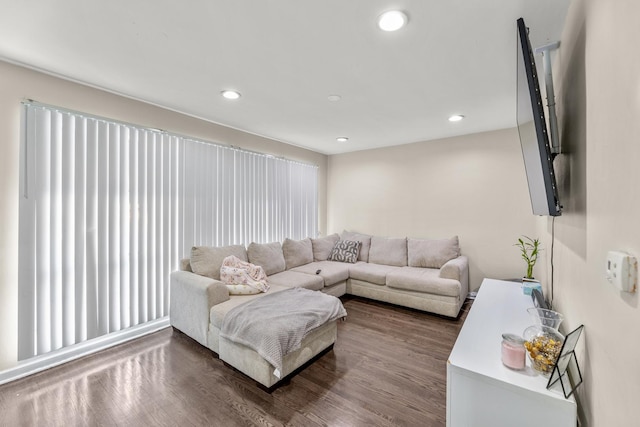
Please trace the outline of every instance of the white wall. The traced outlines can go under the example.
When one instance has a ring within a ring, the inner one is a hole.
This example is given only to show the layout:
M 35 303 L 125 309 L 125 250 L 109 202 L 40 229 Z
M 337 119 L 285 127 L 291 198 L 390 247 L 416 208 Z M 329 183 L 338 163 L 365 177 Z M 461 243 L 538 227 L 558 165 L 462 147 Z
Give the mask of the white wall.
M 329 156 L 327 232 L 341 232 L 345 229 L 381 236 L 427 238 L 443 238 L 458 234 L 462 252 L 469 257 L 471 289 L 478 288 L 483 278 L 521 278 L 526 272 L 526 267 L 514 245 L 520 235 L 535 235 L 535 218 L 532 214 L 518 134 L 516 128 L 478 134 Z
M 554 67 L 554 80 L 559 113 L 563 153 L 556 161 L 561 200 L 565 207 L 564 215 L 555 221 L 554 306 L 565 315 L 564 327 L 565 333 L 584 323 L 585 331 L 577 352 L 585 383 L 577 389 L 583 425 L 600 426 L 625 426 L 638 425 L 637 405 L 640 398 L 640 314 L 638 294 L 624 294 L 614 289 L 605 279 L 604 269 L 607 250 L 624 250 L 640 258 L 640 191 L 640 58 L 638 54 L 640 2 L 633 0 L 574 0 L 571 5 Z M 540 220 L 537 231 L 549 245 L 551 241 L 551 224 L 549 220 Z M 550 275 L 548 271 L 547 294 L 549 290 Z
M 327 156 L 197 119 L 88 87 L 53 77 L 0 61 L 0 244 L 0 336 L 0 369 L 12 367 L 17 363 L 17 312 L 18 290 L 17 285 L 18 245 L 19 161 L 21 100 L 32 99 L 37 101 L 110 118 L 190 136 L 206 140 L 227 144 L 319 165 L 319 224 L 321 233 L 325 231 Z

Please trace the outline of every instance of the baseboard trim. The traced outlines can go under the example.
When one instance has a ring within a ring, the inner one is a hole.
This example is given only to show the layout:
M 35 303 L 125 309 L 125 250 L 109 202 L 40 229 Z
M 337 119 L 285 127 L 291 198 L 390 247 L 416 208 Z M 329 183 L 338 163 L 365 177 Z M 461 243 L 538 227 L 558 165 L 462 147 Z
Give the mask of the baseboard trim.
M 18 363 L 15 367 L 9 368 L 0 372 L 0 385 L 25 377 L 62 364 L 146 335 L 160 330 L 170 326 L 169 317 L 165 317 L 102 336 L 42 355 L 33 357 Z

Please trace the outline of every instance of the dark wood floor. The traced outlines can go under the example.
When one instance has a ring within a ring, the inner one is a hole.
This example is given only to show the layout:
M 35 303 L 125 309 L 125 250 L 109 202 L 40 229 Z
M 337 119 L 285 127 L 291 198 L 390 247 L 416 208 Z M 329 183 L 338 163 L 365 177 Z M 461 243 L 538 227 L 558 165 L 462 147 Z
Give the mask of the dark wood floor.
M 292 378 L 290 382 L 269 394 L 257 387 L 254 381 L 226 366 L 209 351 L 181 333 L 168 329 L 24 379 L 0 386 L 0 426 L 144 425 L 163 426 L 224 426 L 247 425 L 276 426 L 440 426 L 445 425 L 446 361 L 468 310 L 468 302 L 458 320 L 451 320 L 408 309 L 353 297 L 344 297 L 343 302 L 348 313 L 347 321 L 339 322 L 338 339 L 334 348 Z

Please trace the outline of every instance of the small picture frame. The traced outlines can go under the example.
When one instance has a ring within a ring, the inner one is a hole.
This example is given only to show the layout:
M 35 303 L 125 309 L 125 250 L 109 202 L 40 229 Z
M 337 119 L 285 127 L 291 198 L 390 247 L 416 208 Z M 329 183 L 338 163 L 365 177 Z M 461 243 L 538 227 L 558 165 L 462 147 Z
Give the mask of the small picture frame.
M 574 350 L 585 325 L 581 325 L 566 336 L 547 385 L 547 389 L 551 389 L 553 385 L 559 381 L 562 387 L 565 398 L 569 398 L 575 390 L 582 382 L 582 377 Z

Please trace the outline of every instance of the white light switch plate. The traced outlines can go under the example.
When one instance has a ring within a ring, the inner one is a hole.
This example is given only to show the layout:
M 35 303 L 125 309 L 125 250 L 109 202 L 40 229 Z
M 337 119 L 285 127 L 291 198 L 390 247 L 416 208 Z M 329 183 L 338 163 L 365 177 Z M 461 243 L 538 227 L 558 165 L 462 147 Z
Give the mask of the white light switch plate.
M 607 253 L 606 274 L 607 280 L 619 290 L 632 293 L 636 291 L 637 283 L 637 261 L 635 257 L 620 251 L 611 251 Z

